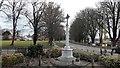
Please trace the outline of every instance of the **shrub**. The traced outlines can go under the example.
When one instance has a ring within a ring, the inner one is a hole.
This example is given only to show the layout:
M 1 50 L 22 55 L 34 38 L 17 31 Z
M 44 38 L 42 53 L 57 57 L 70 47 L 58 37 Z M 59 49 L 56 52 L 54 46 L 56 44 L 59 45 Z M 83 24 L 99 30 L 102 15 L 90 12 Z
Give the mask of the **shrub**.
M 46 53 L 47 57 L 51 56 L 49 57 L 53 58 L 56 58 L 61 56 L 62 49 L 60 48 L 56 48 L 54 49 L 48 49 Z
M 73 52 L 73 56 L 77 59 L 74 60 L 77 62 L 79 62 L 80 58 L 80 54 L 76 52 Z
M 28 51 L 27 56 L 32 57 L 38 57 L 40 55 L 44 55 L 43 46 L 43 45 L 38 44 L 36 45 L 32 45 L 28 47 Z
M 80 58 L 80 54 L 76 52 L 73 52 L 73 56 L 76 58 Z
M 94 59 L 94 61 L 98 61 L 100 54 L 94 52 L 90 52 L 84 51 L 77 49 L 75 49 L 73 53 L 73 56 L 77 58 L 77 56 L 78 58 L 80 54 L 80 58 L 81 60 L 92 61 L 90 60 Z
M 99 60 L 101 64 L 109 68 L 119 68 L 120 66 L 120 56 L 114 56 L 116 55 L 110 56 L 105 56 L 103 55 L 99 57 Z
M 13 54 L 10 54 L 2 55 L 2 66 L 11 66 L 16 64 L 21 63 L 24 61 L 24 57 L 22 53 L 17 53 Z

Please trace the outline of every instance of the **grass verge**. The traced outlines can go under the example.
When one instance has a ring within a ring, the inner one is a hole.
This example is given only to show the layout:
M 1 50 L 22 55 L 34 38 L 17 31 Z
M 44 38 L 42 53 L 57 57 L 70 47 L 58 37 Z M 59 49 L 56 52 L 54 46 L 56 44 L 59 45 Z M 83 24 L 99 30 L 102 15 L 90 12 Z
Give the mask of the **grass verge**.
M 33 45 L 33 41 L 15 41 L 14 44 L 14 48 L 25 48 L 31 45 Z M 4 41 L 6 40 L 2 41 L 4 40 L 0 41 L 1 44 L 2 42 L 2 49 L 10 48 L 11 40 L 8 40 Z M 44 47 L 49 47 L 49 45 L 48 41 L 37 41 L 37 45 L 38 44 L 44 45 Z M 60 46 L 64 46 L 64 44 L 59 42 L 55 42 L 56 44 L 56 45 Z

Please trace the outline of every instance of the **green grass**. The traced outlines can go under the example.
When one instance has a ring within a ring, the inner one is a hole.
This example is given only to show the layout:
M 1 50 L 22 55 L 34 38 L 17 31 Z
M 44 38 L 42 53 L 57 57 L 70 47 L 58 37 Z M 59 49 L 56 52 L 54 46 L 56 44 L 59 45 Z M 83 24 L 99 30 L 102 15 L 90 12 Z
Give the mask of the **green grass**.
M 31 45 L 33 45 L 33 41 L 15 41 L 14 43 L 14 47 L 17 48 L 25 48 Z M 6 40 L 2 41 L 0 41 L 1 44 L 2 42 L 2 47 L 3 49 L 8 48 L 10 48 L 11 41 L 9 40 L 4 41 Z M 49 45 L 48 41 L 37 41 L 37 44 L 41 44 L 45 46 L 43 47 L 49 47 Z M 61 46 L 65 45 L 62 43 L 56 42 L 55 41 L 56 45 Z
M 65 44 L 58 41 L 54 42 L 57 43 L 55 44 L 61 47 L 65 46 L 63 45 Z

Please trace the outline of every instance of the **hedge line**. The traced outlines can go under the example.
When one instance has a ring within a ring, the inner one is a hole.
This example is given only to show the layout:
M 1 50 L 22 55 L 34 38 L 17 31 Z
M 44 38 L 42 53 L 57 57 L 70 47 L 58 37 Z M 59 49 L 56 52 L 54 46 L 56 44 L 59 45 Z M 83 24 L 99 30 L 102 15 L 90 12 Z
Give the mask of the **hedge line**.
M 119 68 L 120 66 L 120 55 L 116 56 L 118 55 L 106 56 L 103 55 L 99 57 L 99 60 L 101 64 L 108 68 Z
M 94 61 L 98 61 L 100 54 L 94 52 L 90 52 L 77 49 L 74 49 L 73 52 L 73 56 L 77 58 L 78 56 L 81 60 L 92 61 L 94 58 Z

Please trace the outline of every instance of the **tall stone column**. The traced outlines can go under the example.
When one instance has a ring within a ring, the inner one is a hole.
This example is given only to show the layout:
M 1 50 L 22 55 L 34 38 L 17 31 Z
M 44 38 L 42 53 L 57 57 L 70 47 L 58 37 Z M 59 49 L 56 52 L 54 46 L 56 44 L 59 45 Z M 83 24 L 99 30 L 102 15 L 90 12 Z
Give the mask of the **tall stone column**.
M 66 30 L 66 46 L 65 46 L 68 50 L 70 48 L 69 43 L 69 28 L 68 21 L 69 15 L 67 14 L 66 20 L 67 18 Z
M 73 49 L 70 48 L 69 43 L 69 31 L 68 18 L 70 17 L 67 13 L 66 20 L 67 18 L 66 31 L 66 44 L 62 51 L 62 56 L 58 58 L 60 61 L 66 65 L 68 65 L 72 64 L 72 62 L 75 58 L 73 56 Z

